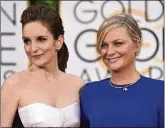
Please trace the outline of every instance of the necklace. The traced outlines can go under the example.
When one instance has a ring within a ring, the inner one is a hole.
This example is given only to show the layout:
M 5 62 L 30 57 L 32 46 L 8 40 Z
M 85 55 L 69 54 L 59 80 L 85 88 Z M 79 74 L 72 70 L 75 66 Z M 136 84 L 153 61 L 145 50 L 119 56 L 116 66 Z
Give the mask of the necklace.
M 111 87 L 116 88 L 121 88 L 123 92 L 128 90 L 128 87 L 133 85 L 138 82 L 141 77 L 139 74 L 139 78 L 134 82 L 125 86 L 121 87 L 114 86 L 112 82 L 111 81 L 110 79 L 109 82 L 110 86 L 111 84 Z

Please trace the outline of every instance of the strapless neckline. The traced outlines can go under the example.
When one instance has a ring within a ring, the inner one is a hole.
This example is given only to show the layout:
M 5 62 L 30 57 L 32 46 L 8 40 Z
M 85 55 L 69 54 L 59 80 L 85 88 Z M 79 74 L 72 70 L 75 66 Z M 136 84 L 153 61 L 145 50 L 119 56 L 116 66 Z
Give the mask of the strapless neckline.
M 79 127 L 80 125 L 80 104 L 77 102 L 75 102 L 65 107 L 59 108 L 47 104 L 41 103 L 33 103 L 22 107 L 18 109 L 18 112 L 23 125 L 25 126 L 23 127 Z
M 40 103 L 39 102 L 35 103 L 29 104 L 18 109 L 18 111 L 21 111 L 29 107 L 36 105 L 40 105 L 48 107 L 53 109 L 62 110 L 77 104 L 80 104 L 77 102 L 75 102 L 71 104 L 61 108 L 55 107 L 44 103 Z

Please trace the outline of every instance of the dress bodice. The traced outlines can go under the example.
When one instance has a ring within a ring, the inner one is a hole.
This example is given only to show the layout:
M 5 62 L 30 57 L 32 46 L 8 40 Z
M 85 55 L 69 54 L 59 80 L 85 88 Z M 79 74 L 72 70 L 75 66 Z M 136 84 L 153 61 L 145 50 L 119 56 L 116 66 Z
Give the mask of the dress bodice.
M 79 103 L 74 103 L 66 107 L 62 108 L 56 108 L 49 105 L 48 105 L 41 103 L 34 103 L 23 107 L 18 110 L 20 118 L 24 127 L 79 127 L 80 125 L 80 112 Z

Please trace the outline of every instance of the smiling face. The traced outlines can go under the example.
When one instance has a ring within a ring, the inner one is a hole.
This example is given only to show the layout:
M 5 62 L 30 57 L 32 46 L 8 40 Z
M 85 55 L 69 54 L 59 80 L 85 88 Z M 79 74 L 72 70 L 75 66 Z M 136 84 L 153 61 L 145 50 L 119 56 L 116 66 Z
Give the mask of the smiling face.
M 48 29 L 39 22 L 29 22 L 31 23 L 27 23 L 23 28 L 23 37 L 22 37 L 24 44 L 24 48 L 26 53 L 28 57 L 34 65 L 41 67 L 46 65 L 51 62 L 56 58 L 55 45 L 57 42 L 58 41 L 54 39 L 52 34 L 50 33 Z
M 111 71 L 115 71 L 116 72 L 131 68 L 133 67 L 134 69 L 135 65 L 135 52 L 136 54 L 139 50 L 139 48 L 137 44 L 132 41 L 127 31 L 128 30 L 123 27 L 118 27 L 111 29 L 107 34 L 103 40 L 101 44 L 100 52 L 102 59 L 105 64 Z

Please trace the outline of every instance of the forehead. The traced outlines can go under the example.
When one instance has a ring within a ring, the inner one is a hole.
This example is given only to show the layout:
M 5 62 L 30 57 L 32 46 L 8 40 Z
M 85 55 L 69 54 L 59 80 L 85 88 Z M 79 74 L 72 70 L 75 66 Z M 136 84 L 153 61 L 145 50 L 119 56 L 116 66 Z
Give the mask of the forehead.
M 45 28 L 47 27 L 43 25 L 39 22 L 32 22 L 25 24 L 25 26 L 23 27 L 23 31 L 22 32 L 24 36 L 32 37 L 35 36 L 43 35 L 47 35 L 47 36 L 51 34 L 47 28 Z
M 131 38 L 130 37 L 128 33 L 128 30 L 124 27 L 115 27 L 117 28 L 113 28 L 110 30 L 109 31 L 106 36 L 105 35 L 104 41 L 108 41 L 107 42 L 119 39 L 123 40 L 127 40 Z

